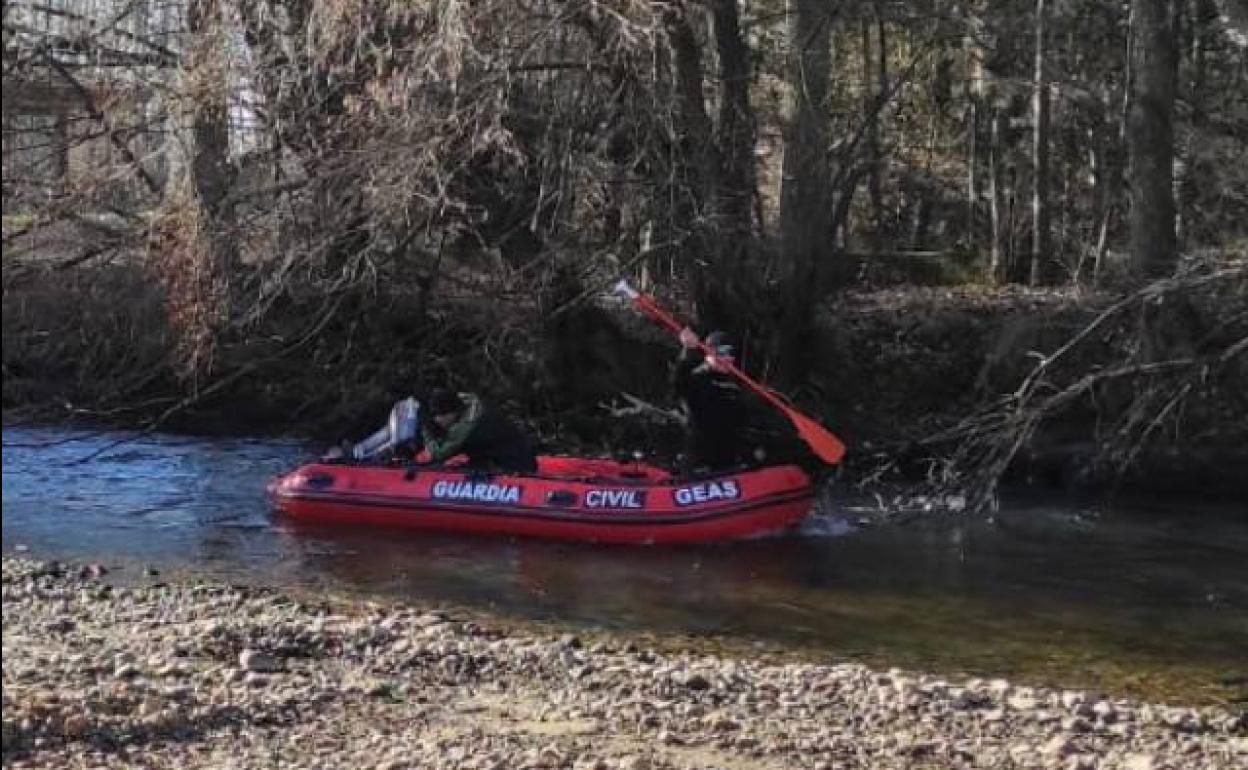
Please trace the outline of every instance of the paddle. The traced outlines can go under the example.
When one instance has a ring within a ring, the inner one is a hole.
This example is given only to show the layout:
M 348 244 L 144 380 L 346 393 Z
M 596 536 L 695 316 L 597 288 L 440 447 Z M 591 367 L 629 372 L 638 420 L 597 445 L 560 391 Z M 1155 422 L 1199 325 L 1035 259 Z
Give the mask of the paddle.
M 845 454 L 845 446 L 838 438 L 816 421 L 798 411 L 764 386 L 752 379 L 728 360 L 716 358 L 719 365 L 788 418 L 800 436 L 817 456 L 828 464 L 837 464 Z M 613 289 L 615 293 L 629 300 L 642 312 L 657 322 L 679 335 L 684 326 L 657 304 L 654 299 L 637 291 L 625 280 L 620 280 Z M 706 356 L 716 356 L 715 350 L 700 340 L 698 346 Z

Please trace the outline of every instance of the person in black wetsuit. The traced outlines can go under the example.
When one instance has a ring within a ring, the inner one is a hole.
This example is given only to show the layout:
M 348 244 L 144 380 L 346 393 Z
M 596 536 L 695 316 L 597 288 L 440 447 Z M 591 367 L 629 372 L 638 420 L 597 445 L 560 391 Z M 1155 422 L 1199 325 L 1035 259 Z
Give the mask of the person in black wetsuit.
M 536 454 L 527 436 L 511 422 L 492 410 L 487 408 L 478 396 L 472 393 L 456 393 L 445 390 L 437 390 L 429 398 L 427 413 L 431 418 L 431 424 L 427 424 L 423 432 L 424 444 L 430 455 L 430 463 L 440 463 L 460 454 L 468 456 L 469 466 L 482 469 L 522 473 L 531 473 L 537 470 Z
M 725 332 L 716 331 L 706 336 L 705 343 L 716 352 L 713 356 L 706 356 L 698 346 L 698 336 L 687 327 L 680 333 L 682 351 L 674 367 L 672 381 L 674 392 L 684 401 L 689 417 L 684 470 L 690 472 L 701 470 L 715 471 L 733 468 L 740 464 L 743 451 L 743 432 L 746 422 L 746 415 L 739 386 L 721 365 L 722 360 L 734 361 L 734 348 Z

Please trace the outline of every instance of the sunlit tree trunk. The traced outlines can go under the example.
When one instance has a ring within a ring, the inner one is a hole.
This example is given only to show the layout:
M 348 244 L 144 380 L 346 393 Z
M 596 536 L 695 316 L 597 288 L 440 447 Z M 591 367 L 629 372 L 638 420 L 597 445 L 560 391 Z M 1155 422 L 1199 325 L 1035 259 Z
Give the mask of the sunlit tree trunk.
M 995 108 L 991 117 L 989 155 L 989 208 L 991 236 L 987 278 L 991 283 L 1002 282 L 1005 256 L 1004 237 L 1005 228 L 1003 206 L 1003 177 L 1004 169 L 1003 124 L 1006 118 Z
M 978 189 L 977 171 L 979 110 L 977 99 L 972 98 L 967 108 L 967 205 L 966 244 L 968 249 L 974 249 Z
M 1053 274 L 1054 257 L 1052 250 L 1049 196 L 1049 179 L 1050 107 L 1049 86 L 1046 62 L 1046 29 L 1047 15 L 1046 0 L 1037 0 L 1035 15 L 1035 61 L 1033 91 L 1033 196 L 1032 202 L 1033 230 L 1029 283 L 1034 286 L 1049 282 Z

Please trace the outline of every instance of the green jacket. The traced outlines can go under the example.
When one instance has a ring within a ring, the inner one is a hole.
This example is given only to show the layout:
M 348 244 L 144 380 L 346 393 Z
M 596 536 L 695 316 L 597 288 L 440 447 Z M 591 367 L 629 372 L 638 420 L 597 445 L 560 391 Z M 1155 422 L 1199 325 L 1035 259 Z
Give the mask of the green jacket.
M 447 428 L 443 437 L 425 436 L 425 447 L 429 452 L 431 462 L 439 463 L 461 453 L 465 443 L 480 420 L 483 413 L 482 401 L 475 393 L 460 393 L 460 398 L 466 405 L 459 419 Z

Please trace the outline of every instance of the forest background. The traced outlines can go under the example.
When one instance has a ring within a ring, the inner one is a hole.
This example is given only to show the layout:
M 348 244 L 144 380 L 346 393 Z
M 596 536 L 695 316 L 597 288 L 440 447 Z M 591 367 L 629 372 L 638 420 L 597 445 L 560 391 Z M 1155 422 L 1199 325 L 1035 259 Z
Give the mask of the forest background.
M 80 419 L 147 429 L 292 433 L 336 439 L 373 428 L 396 397 L 437 384 L 478 390 L 530 425 L 550 450 L 620 451 L 675 447 L 680 425 L 665 385 L 673 341 L 603 294 L 623 275 L 704 329 L 725 328 L 739 338 L 742 364 L 838 432 L 852 448 L 847 476 L 860 485 L 907 477 L 989 498 L 1002 477 L 1069 486 L 1128 485 L 1198 494 L 1245 494 L 1248 449 L 1248 3 L 1243 0 L 957 0 L 953 2 L 858 0 L 411 0 L 6 0 L 3 4 L 3 398 L 6 420 Z M 759 435 L 771 441 L 784 427 L 759 415 Z

